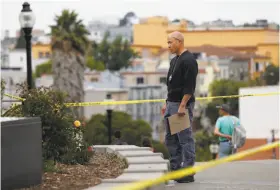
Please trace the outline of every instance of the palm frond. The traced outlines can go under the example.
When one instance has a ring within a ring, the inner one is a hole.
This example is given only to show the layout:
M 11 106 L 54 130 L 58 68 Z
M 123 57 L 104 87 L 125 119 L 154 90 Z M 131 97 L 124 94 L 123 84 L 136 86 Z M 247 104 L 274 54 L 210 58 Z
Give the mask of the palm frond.
M 55 19 L 56 25 L 52 26 L 51 27 L 51 35 L 55 38 L 52 38 L 52 48 L 59 48 L 64 46 L 58 44 L 60 43 L 62 44 L 64 40 L 70 41 L 73 49 L 83 54 L 85 53 L 90 44 L 89 39 L 88 41 L 87 35 L 90 34 L 83 23 L 82 24 L 82 20 L 78 19 L 78 14 L 74 11 L 70 11 L 65 9 L 60 16 L 56 16 Z

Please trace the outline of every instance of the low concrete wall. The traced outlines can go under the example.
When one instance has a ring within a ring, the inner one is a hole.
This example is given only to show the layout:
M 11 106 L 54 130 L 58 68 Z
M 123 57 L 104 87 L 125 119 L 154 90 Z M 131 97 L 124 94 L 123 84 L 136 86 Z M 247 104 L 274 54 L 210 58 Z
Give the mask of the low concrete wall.
M 43 169 L 42 158 L 42 135 L 41 122 L 40 118 L 7 118 L 3 117 L 5 118 L 1 118 L 1 182 L 2 190 L 7 190 L 11 189 L 22 188 L 40 184 L 42 181 L 42 173 Z

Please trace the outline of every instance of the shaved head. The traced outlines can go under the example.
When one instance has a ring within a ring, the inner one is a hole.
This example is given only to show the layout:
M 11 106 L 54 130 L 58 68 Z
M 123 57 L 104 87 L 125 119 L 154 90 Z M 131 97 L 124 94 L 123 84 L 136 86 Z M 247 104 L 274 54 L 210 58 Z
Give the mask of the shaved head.
M 184 42 L 184 38 L 183 34 L 177 31 L 175 31 L 171 33 L 167 36 L 170 38 L 174 38 L 180 41 Z
M 168 35 L 168 47 L 171 53 L 174 54 L 180 55 L 184 50 L 184 38 L 183 34 L 177 31 L 175 31 L 169 34 Z

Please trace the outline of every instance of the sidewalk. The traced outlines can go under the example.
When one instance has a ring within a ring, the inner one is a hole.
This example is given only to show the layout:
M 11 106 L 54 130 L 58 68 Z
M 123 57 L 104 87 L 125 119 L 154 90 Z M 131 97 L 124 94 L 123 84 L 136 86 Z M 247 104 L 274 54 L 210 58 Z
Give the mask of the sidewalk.
M 239 161 L 228 163 L 200 172 L 195 175 L 195 182 L 188 184 L 178 184 L 178 183 L 173 186 L 167 187 L 164 189 L 171 190 L 220 190 L 279 190 L 279 160 L 261 160 L 259 161 Z

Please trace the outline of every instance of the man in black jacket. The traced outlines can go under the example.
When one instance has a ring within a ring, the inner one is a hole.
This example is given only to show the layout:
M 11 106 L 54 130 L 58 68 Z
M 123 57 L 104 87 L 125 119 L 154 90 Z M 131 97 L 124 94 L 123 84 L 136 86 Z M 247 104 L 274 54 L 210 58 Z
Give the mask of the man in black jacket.
M 169 152 L 171 159 L 170 157 L 171 170 L 177 170 L 181 168 L 184 168 L 193 166 L 195 161 L 195 147 L 194 140 L 192 134 L 192 130 L 193 112 L 195 100 L 194 94 L 196 86 L 196 79 L 198 72 L 198 65 L 196 60 L 192 53 L 184 48 L 184 38 L 181 33 L 176 31 L 168 35 L 168 47 L 171 53 L 176 55 L 171 61 L 169 70 L 167 76 L 167 83 L 168 93 L 166 102 L 162 109 L 162 111 L 164 114 L 166 130 L 166 135 L 165 142 Z M 188 110 L 188 112 L 191 125 L 190 127 L 176 134 L 171 135 L 169 126 L 168 117 L 172 115 L 177 114 L 180 116 L 184 116 Z M 180 179 L 176 180 L 177 182 L 182 183 L 187 183 L 195 181 L 194 180 L 193 174 Z

